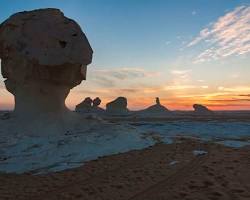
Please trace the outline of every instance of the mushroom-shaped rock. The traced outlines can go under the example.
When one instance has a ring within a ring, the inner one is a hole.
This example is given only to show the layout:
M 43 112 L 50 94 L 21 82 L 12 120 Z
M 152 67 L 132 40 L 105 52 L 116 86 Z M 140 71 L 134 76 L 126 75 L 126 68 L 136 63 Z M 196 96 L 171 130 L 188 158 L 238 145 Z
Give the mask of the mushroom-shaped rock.
M 104 114 L 105 112 L 106 111 L 102 108 L 98 106 L 101 104 L 101 99 L 98 97 L 96 97 L 93 101 L 92 112 L 98 114 Z
M 195 104 L 193 105 L 194 111 L 196 114 L 209 114 L 214 113 L 205 106 L 200 104 Z
M 127 113 L 128 112 L 127 103 L 127 99 L 124 97 L 119 97 L 117 98 L 113 101 L 106 104 L 106 110 L 108 113 L 123 114 Z
M 38 10 L 28 11 L 17 13 L 11 16 L 0 25 L 0 53 L 2 72 L 7 90 L 13 94 L 15 98 L 15 112 L 17 115 L 22 113 L 31 114 L 37 114 L 49 112 L 56 112 L 67 111 L 65 104 L 65 100 L 70 90 L 77 85 L 81 83 L 81 81 L 86 79 L 86 75 L 87 65 L 91 63 L 93 51 L 85 35 L 78 24 L 74 20 L 67 18 L 59 9 L 40 9 Z
M 98 107 L 101 103 L 101 99 L 98 97 L 96 97 L 93 101 L 93 107 Z
M 80 104 L 76 105 L 75 111 L 80 112 L 90 112 L 92 108 L 92 104 L 93 100 L 89 97 L 88 97 L 84 99 Z

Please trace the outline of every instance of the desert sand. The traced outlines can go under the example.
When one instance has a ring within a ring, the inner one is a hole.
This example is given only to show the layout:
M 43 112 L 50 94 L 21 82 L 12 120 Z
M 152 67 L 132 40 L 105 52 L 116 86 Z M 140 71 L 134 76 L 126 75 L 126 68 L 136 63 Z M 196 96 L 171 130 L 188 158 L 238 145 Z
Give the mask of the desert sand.
M 223 146 L 218 144 L 202 142 L 195 140 L 180 138 L 172 144 L 168 144 L 158 143 L 143 150 L 133 150 L 126 153 L 118 154 L 99 158 L 99 159 L 87 162 L 81 167 L 63 171 L 43 175 L 21 174 L 0 174 L 0 199 L 61 199 L 114 200 L 130 200 L 178 199 L 182 200 L 195 199 L 227 200 L 250 199 L 250 146 L 239 148 L 232 148 Z M 194 155 L 195 150 L 204 154 Z

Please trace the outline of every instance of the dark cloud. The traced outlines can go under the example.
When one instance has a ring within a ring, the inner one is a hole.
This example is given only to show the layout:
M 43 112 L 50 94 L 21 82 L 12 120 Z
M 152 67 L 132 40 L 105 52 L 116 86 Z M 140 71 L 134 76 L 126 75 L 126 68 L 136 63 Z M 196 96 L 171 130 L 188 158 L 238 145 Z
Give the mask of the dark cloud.
M 250 97 L 250 94 L 241 94 L 243 95 L 239 95 L 237 96 L 246 97 Z
M 100 95 L 100 91 L 93 90 L 89 90 L 86 89 L 82 90 L 78 90 L 72 91 L 76 93 L 81 93 L 85 95 L 85 94 L 94 95 L 98 95 L 96 96 Z
M 148 72 L 142 69 L 136 68 L 123 68 L 121 69 L 117 69 L 101 70 L 97 70 L 91 71 L 88 75 L 88 80 L 92 81 L 99 86 L 110 88 L 115 86 L 120 83 L 118 82 L 120 81 L 127 81 L 138 78 L 142 78 L 156 75 L 156 73 L 152 72 Z
M 209 100 L 207 101 L 214 102 L 239 102 L 250 101 L 250 99 L 218 99 L 220 100 L 212 99 L 214 100 Z
M 96 96 L 111 94 L 118 94 L 116 95 L 126 93 L 126 94 L 131 93 L 135 93 L 140 91 L 140 89 L 130 89 L 124 88 L 126 89 L 121 89 L 111 88 L 113 89 L 103 90 L 101 89 L 97 90 L 93 89 L 93 90 L 84 89 L 80 90 L 76 90 L 73 92 L 79 93 L 91 95 L 98 95 Z
M 140 89 L 117 89 L 117 92 L 122 93 L 135 93 L 140 91 Z
M 115 81 L 106 76 L 97 74 L 95 75 L 90 77 L 89 79 L 95 83 L 96 84 L 100 86 L 110 88 L 110 87 L 114 87 L 115 85 Z
M 146 76 L 144 72 L 143 71 L 133 70 L 135 71 L 129 70 L 123 70 L 119 71 L 111 71 L 107 74 L 112 77 L 120 80 L 124 80 L 130 78 L 130 79 L 133 78 L 131 79 L 137 78 L 141 78 Z
M 249 107 L 250 105 L 250 104 L 234 104 L 230 103 L 232 104 L 217 104 L 219 105 L 215 104 L 206 104 L 206 106 L 211 107 L 209 106 L 214 107 L 223 107 L 221 108 L 226 107 L 243 107 L 244 106 Z

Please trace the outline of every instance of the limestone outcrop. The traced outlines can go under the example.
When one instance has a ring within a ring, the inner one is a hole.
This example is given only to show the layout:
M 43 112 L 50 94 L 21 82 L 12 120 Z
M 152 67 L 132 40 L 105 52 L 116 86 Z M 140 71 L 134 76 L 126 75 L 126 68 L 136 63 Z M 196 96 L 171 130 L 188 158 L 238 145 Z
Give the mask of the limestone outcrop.
M 101 99 L 98 97 L 96 97 L 93 101 L 93 107 L 96 108 L 101 104 Z
M 93 51 L 85 35 L 78 24 L 74 20 L 67 18 L 59 9 L 40 9 L 38 10 L 28 11 L 17 13 L 11 16 L 0 25 L 0 53 L 2 72 L 7 90 L 15 96 L 15 108 L 14 113 L 19 114 L 25 113 L 29 115 L 50 112 L 62 112 L 67 111 L 65 104 L 65 100 L 71 89 L 81 83 L 81 81 L 86 79 L 87 65 L 91 63 Z
M 98 97 L 97 97 L 93 100 L 89 97 L 88 97 L 84 99 L 80 104 L 76 105 L 75 110 L 76 112 L 89 113 L 104 113 L 105 111 L 105 110 L 98 106 L 101 104 L 101 99 Z
M 128 112 L 127 103 L 127 99 L 124 97 L 119 97 L 117 98 L 113 101 L 110 102 L 106 104 L 106 110 L 108 113 L 123 114 L 129 113 Z
M 141 111 L 139 111 L 139 114 L 148 115 L 161 116 L 169 113 L 170 112 L 165 106 L 161 105 L 159 97 L 156 97 L 156 103 L 153 105 Z
M 85 98 L 80 104 L 76 105 L 75 110 L 75 111 L 80 112 L 90 112 L 92 110 L 92 106 L 93 100 L 89 97 Z
M 159 97 L 156 97 L 156 105 L 160 105 L 160 101 Z
M 93 113 L 102 114 L 106 113 L 104 112 L 106 111 L 102 108 L 98 106 L 101 104 L 101 99 L 98 97 L 97 97 L 93 100 L 92 111 Z
M 214 113 L 205 106 L 200 104 L 195 104 L 193 105 L 194 111 L 196 114 L 209 114 Z

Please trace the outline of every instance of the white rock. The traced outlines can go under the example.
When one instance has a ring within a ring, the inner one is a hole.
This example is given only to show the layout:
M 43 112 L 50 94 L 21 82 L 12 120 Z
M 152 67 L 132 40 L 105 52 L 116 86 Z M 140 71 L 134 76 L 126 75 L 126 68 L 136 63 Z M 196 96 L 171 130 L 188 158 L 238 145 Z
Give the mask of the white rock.
M 194 150 L 193 153 L 194 156 L 202 156 L 207 154 L 209 152 L 202 150 Z
M 172 161 L 168 164 L 171 166 L 175 165 L 180 162 L 178 161 Z
M 106 104 L 106 111 L 110 113 L 121 114 L 129 113 L 128 112 L 127 103 L 127 99 L 124 97 L 119 97 L 113 101 Z
M 205 106 L 200 104 L 195 104 L 193 105 L 194 111 L 195 113 L 200 114 L 211 114 L 214 113 Z
M 87 39 L 80 27 L 76 22 L 64 16 L 60 10 L 56 9 L 42 9 L 25 12 L 16 13 L 10 17 L 0 25 L 0 54 L 2 70 L 2 74 L 5 79 L 5 83 L 7 90 L 13 94 L 15 98 L 15 114 L 24 117 L 24 113 L 30 116 L 34 117 L 39 114 L 51 112 L 66 112 L 65 100 L 69 93 L 70 89 L 81 83 L 82 80 L 86 79 L 86 73 L 87 65 L 91 63 L 93 52 Z

